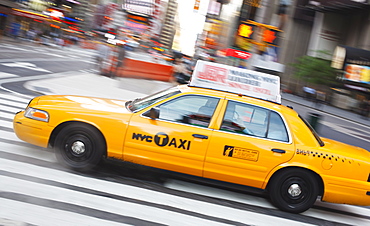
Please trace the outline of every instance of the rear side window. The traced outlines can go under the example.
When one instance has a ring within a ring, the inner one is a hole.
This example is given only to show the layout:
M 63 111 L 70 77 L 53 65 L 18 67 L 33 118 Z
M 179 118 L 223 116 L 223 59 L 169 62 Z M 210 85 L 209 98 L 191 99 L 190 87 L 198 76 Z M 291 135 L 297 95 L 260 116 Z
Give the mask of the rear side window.
M 281 117 L 276 112 L 272 112 L 271 110 L 270 115 L 269 124 L 268 129 L 267 138 L 280 141 L 288 142 L 288 134 L 284 123 Z
M 256 106 L 238 102 L 234 101 L 228 101 L 228 104 L 220 130 L 234 133 L 243 134 L 285 142 L 289 142 L 289 138 L 286 126 L 283 120 L 279 114 L 270 110 Z

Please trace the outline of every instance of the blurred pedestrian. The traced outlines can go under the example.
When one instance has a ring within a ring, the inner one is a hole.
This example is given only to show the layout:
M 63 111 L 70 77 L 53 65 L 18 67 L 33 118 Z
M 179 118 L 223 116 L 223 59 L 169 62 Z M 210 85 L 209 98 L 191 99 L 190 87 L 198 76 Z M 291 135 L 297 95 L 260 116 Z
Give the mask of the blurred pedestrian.
M 278 14 L 280 19 L 279 28 L 281 30 L 283 30 L 286 23 L 288 19 L 288 8 L 291 4 L 291 0 L 279 0 L 279 5 L 277 13 Z
M 319 91 L 316 91 L 315 106 L 316 108 L 320 109 L 322 104 L 326 103 L 325 102 L 326 97 L 325 92 L 321 91 L 317 90 Z
M 173 73 L 173 77 L 171 78 L 171 82 L 176 82 L 180 84 L 187 84 L 190 78 L 190 73 L 187 69 L 186 66 L 183 61 L 182 58 L 175 58 L 174 60 Z
M 360 112 L 363 117 L 367 119 L 369 115 L 370 111 L 370 100 L 367 100 L 365 99 L 361 102 L 360 107 L 360 111 L 362 112 Z
M 17 39 L 18 38 L 21 27 L 21 24 L 17 21 L 15 22 L 13 22 L 11 26 L 11 34 L 13 38 L 13 39 Z
M 117 42 L 116 46 L 117 56 L 117 61 L 115 69 L 113 74 L 111 74 L 111 78 L 112 77 L 118 76 L 119 69 L 123 67 L 126 55 L 125 43 L 121 42 Z
M 98 45 L 97 50 L 97 54 L 95 58 L 97 67 L 99 71 L 100 72 L 101 72 L 105 61 L 108 60 L 109 55 L 111 50 L 108 44 L 103 39 Z

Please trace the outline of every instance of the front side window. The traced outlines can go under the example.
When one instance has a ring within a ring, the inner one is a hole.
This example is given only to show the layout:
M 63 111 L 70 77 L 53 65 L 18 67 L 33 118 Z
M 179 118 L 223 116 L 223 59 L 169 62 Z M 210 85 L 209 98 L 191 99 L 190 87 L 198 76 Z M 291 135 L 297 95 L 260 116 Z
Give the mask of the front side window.
M 159 119 L 170 121 L 183 123 L 193 125 L 204 127 L 208 127 L 219 100 L 218 98 L 196 95 L 186 95 L 171 100 L 158 106 L 159 108 Z
M 280 115 L 275 112 L 271 111 L 267 109 L 256 106 L 238 102 L 234 101 L 228 101 L 228 103 L 222 124 L 220 130 L 234 133 L 243 134 L 280 141 L 287 142 L 289 141 L 288 134 L 286 127 Z

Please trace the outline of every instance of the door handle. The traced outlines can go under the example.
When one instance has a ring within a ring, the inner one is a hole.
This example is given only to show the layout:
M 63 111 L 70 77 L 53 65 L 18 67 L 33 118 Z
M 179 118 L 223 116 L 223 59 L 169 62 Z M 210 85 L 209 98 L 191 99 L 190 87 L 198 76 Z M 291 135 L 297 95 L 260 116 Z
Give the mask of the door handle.
M 193 134 L 192 136 L 196 138 L 204 139 L 208 139 L 208 136 L 199 134 Z
M 272 149 L 270 150 L 277 153 L 281 153 L 282 154 L 286 153 L 286 151 L 281 149 Z

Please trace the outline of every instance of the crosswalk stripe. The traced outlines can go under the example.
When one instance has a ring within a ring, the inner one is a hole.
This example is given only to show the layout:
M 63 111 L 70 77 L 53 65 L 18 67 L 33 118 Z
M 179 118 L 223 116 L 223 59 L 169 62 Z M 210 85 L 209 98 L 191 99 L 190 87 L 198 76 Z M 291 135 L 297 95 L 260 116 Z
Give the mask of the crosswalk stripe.
M 251 200 L 248 195 L 238 193 L 216 188 L 200 185 L 196 185 L 191 183 L 175 180 L 169 180 L 163 185 L 166 187 L 172 189 L 206 196 L 229 200 L 236 202 L 240 202 L 265 208 L 276 209 L 272 204 L 266 202 L 266 199 L 257 197 L 255 199 Z
M 0 131 L 0 137 L 4 139 L 15 141 L 21 141 L 16 135 L 14 132 L 9 132 L 1 130 Z
M 17 75 L 3 72 L 0 72 L 0 79 L 3 78 L 16 77 L 20 77 Z
M 13 154 L 25 157 L 34 158 L 36 158 L 40 160 L 48 162 L 55 163 L 57 162 L 54 152 L 50 151 L 39 150 L 42 148 L 34 148 L 26 147 L 15 144 L 13 144 L 2 142 L 1 145 L 0 153 L 6 153 Z
M 0 189 L 4 192 L 10 192 L 28 195 L 39 198 L 60 202 L 66 202 L 75 205 L 95 209 L 125 216 L 133 217 L 158 223 L 173 225 L 180 224 L 181 222 L 185 222 L 189 225 L 228 225 L 223 223 L 213 222 L 208 220 L 166 210 L 155 207 L 147 206 L 140 204 L 117 200 L 107 197 L 103 197 L 62 188 L 12 178 L 0 176 L 0 180 L 5 185 Z M 164 219 L 163 215 L 169 216 Z M 142 214 L 144 213 L 151 213 L 149 214 Z M 18 185 L 22 184 L 22 186 Z
M 96 217 L 92 217 L 68 211 L 60 210 L 52 208 L 49 208 L 37 205 L 29 204 L 23 202 L 10 200 L 4 198 L 0 198 L 0 209 L 9 211 L 0 211 L 0 218 L 11 219 L 18 219 L 19 221 L 26 222 L 32 225 L 52 225 L 56 226 L 75 225 L 87 226 L 88 225 L 93 225 L 124 226 L 130 224 L 124 224 L 116 222 L 105 220 L 100 219 Z M 0 221 L 0 225 L 2 225 L 1 219 Z M 16 224 L 8 224 L 11 225 L 18 225 Z
M 186 182 L 174 180 L 168 180 L 164 186 L 173 189 L 211 197 L 219 198 L 236 202 L 240 202 L 265 208 L 274 208 L 271 204 L 267 203 L 264 198 L 259 198 L 255 197 L 252 199 L 249 197 L 242 194 L 211 187 L 200 185 L 196 185 Z M 302 215 L 318 218 L 322 218 L 334 222 L 352 224 L 357 221 L 356 225 L 361 225 L 366 222 L 366 223 L 370 223 L 369 220 L 362 219 L 360 220 L 356 217 L 350 217 L 346 215 L 335 213 L 330 213 L 325 211 L 312 208 L 301 214 Z M 315 205 L 329 208 L 344 212 L 353 213 L 364 216 L 370 216 L 370 209 L 366 209 L 362 207 L 341 204 L 325 203 L 318 200 Z
M 13 128 L 13 123 L 11 122 L 5 121 L 0 121 L 1 122 L 0 125 L 0 126 L 9 128 Z
M 26 104 L 32 99 L 30 98 L 26 98 L 14 95 L 4 94 L 0 93 L 0 97 L 3 98 L 10 100 L 22 102 Z M 2 102 L 1 100 L 0 103 Z
M 4 159 L 0 159 L 0 168 L 3 170 L 17 173 L 34 177 L 42 178 L 62 183 L 85 188 L 91 188 L 91 185 L 94 184 L 94 190 L 144 201 L 164 205 L 214 217 L 225 219 L 238 222 L 247 222 L 251 224 L 264 225 L 270 225 L 272 221 L 276 225 L 306 225 L 301 222 L 300 223 L 290 220 L 281 218 L 237 209 L 204 202 L 176 196 L 133 186 L 115 183 L 92 178 L 88 178 L 70 173 L 24 163 Z M 20 186 L 27 190 L 28 187 Z M 27 194 L 26 190 L 23 194 Z M 150 219 L 155 215 L 151 215 Z
M 14 113 L 14 114 L 22 110 L 24 110 L 24 108 L 19 108 L 11 107 L 3 105 L 0 103 L 0 110 L 1 110 Z
M 0 99 L 0 105 L 8 105 L 13 106 L 19 108 L 25 109 L 27 105 L 28 101 L 27 103 L 21 103 L 13 101 L 6 100 L 4 99 Z
M 2 117 L 13 120 L 15 115 L 16 114 L 12 114 L 3 112 L 0 111 L 0 117 Z

